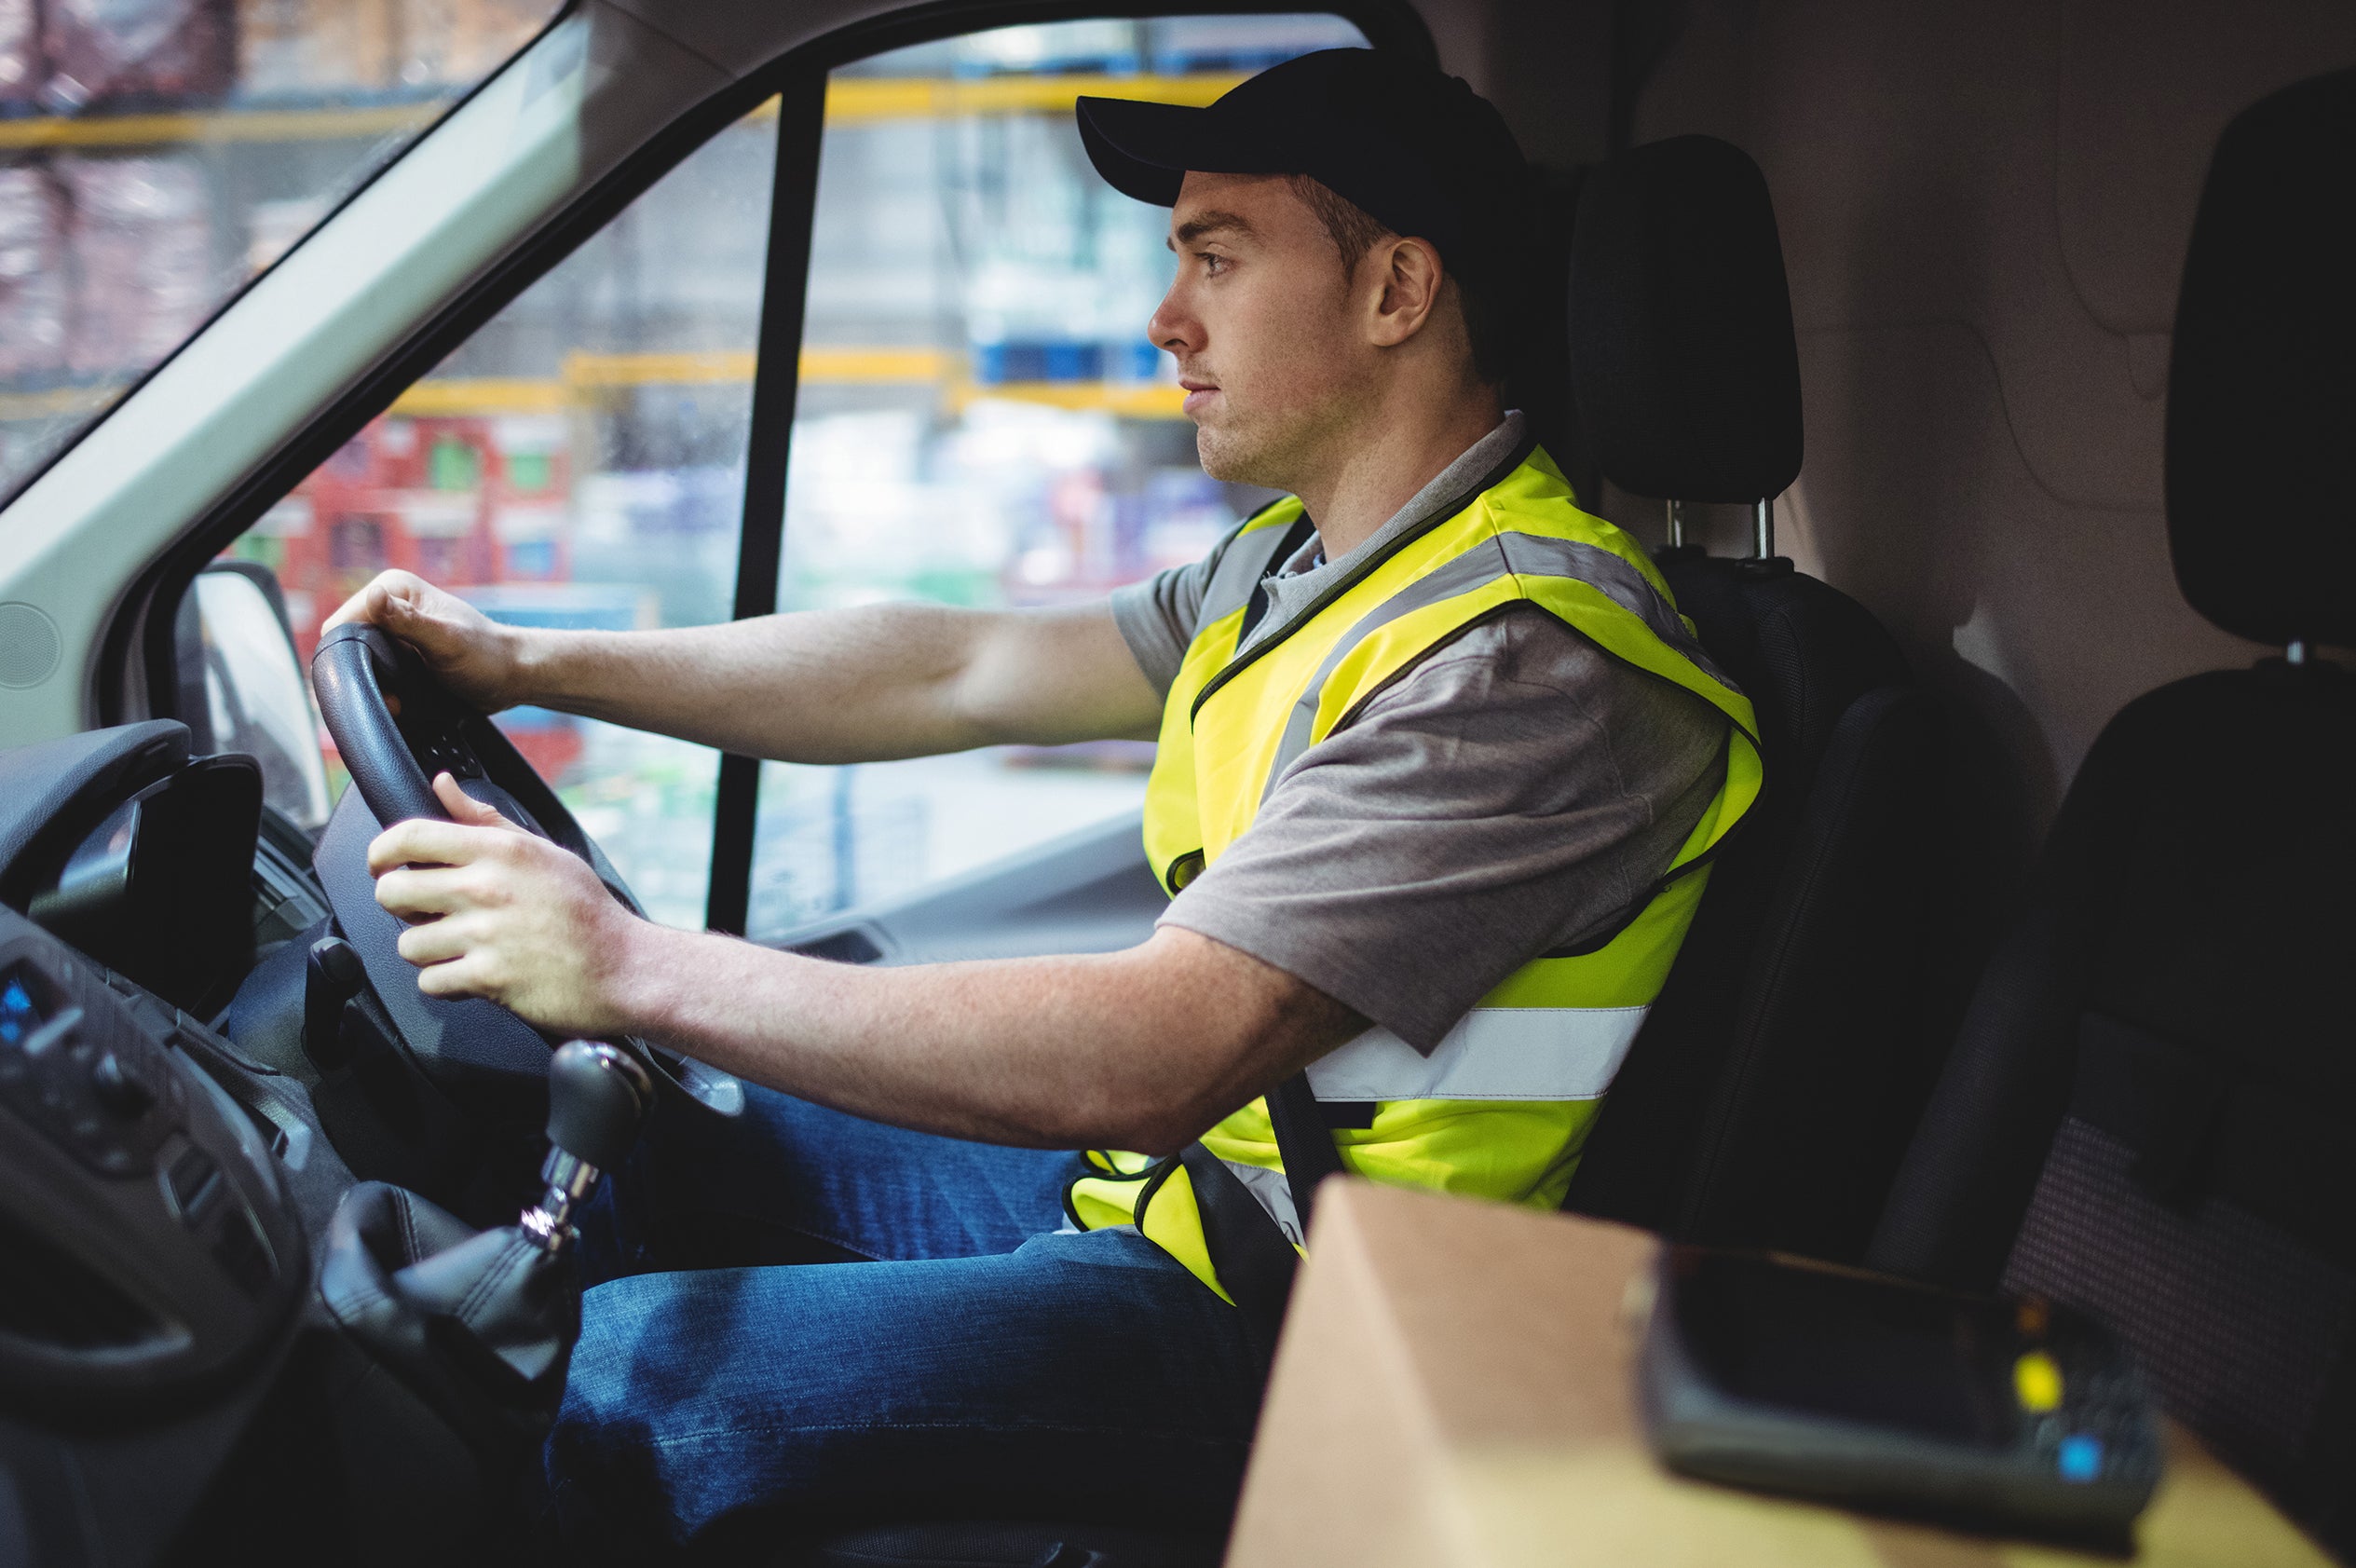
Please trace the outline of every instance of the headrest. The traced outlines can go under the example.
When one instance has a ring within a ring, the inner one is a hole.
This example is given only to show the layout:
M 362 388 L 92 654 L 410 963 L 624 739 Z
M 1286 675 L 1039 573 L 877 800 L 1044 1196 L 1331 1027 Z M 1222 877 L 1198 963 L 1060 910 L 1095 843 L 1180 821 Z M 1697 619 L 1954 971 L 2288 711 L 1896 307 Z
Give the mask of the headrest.
M 2166 423 L 2166 505 L 2176 578 L 2188 602 L 2220 628 L 2260 642 L 2356 644 L 2356 69 L 2313 78 L 2276 92 L 2237 116 L 2219 139 L 2201 195 L 2179 293 Z
M 1597 465 L 1616 485 L 1639 496 L 1702 502 L 1753 502 L 1780 494 L 1799 473 L 1803 448 L 1800 383 L 1787 280 L 1769 192 L 1758 166 L 1739 149 L 1713 137 L 1685 136 L 1630 149 L 1592 173 L 1582 193 L 1573 237 L 1569 308 L 1571 377 L 1578 411 Z

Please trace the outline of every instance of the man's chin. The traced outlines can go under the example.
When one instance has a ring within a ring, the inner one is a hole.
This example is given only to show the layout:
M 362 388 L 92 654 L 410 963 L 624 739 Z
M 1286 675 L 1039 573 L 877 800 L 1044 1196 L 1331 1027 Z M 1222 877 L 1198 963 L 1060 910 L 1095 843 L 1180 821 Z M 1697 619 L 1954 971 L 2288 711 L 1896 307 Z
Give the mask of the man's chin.
M 1198 424 L 1197 434 L 1198 459 L 1205 473 L 1213 479 L 1227 483 L 1264 484 L 1268 482 L 1258 476 L 1260 451 L 1254 444 L 1239 440 L 1233 431 Z

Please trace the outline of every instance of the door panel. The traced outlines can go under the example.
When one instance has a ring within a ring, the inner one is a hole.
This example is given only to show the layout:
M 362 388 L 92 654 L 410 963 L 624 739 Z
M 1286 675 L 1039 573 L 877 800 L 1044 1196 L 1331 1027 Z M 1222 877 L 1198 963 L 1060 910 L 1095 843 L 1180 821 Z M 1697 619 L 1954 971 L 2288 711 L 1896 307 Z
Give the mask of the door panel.
M 1133 811 L 1000 858 L 974 870 L 777 934 L 770 945 L 841 961 L 896 964 L 1116 950 L 1144 942 L 1168 901 L 1139 851 L 1141 816 Z

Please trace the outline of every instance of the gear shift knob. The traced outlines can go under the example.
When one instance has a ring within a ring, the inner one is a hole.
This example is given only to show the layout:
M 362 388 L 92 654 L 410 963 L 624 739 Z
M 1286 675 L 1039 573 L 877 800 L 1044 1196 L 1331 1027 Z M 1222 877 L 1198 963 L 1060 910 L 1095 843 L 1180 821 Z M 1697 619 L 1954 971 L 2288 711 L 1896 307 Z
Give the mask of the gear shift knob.
M 592 1191 L 602 1173 L 619 1163 L 631 1150 L 646 1110 L 653 1100 L 652 1078 L 633 1057 L 610 1043 L 576 1039 L 556 1050 L 550 1065 L 550 1111 L 546 1131 L 552 1146 L 541 1174 L 546 1187 L 538 1205 L 523 1213 L 519 1227 L 550 1253 L 562 1252 L 573 1236 L 569 1212 Z
M 546 1131 L 552 1145 L 589 1166 L 608 1170 L 620 1162 L 633 1143 L 652 1087 L 642 1067 L 620 1049 L 606 1043 L 574 1039 L 556 1050 L 550 1064 L 550 1111 Z

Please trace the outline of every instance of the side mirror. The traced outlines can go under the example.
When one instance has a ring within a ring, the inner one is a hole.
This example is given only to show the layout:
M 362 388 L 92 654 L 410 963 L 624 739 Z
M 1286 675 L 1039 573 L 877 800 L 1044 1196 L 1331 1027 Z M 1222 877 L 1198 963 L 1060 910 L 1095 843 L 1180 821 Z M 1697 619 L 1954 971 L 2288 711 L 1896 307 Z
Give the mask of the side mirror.
M 180 685 L 179 715 L 191 729 L 195 754 L 241 753 L 253 757 L 261 769 L 265 802 L 309 835 L 323 825 L 332 808 L 319 720 L 304 674 L 281 591 L 274 574 L 258 563 L 231 559 L 210 564 L 192 583 L 180 607 L 175 628 Z

